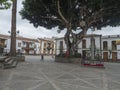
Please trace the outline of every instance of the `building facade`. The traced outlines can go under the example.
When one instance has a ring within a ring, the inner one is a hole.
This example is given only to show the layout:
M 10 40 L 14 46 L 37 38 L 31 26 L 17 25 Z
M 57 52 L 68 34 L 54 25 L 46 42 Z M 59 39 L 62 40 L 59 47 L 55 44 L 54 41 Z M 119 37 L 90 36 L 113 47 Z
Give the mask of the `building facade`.
M 94 55 L 94 57 L 97 57 L 98 55 L 101 56 L 102 60 L 107 61 L 114 61 L 112 62 L 120 60 L 120 35 L 112 35 L 104 36 L 92 34 L 90 35 L 86 35 L 79 44 L 77 48 L 77 52 L 81 54 L 83 58 L 85 58 L 89 56 Z M 56 41 L 56 55 L 60 54 L 61 50 L 61 46 L 63 50 L 63 53 L 67 52 L 66 51 L 66 46 L 64 40 L 64 38 L 57 38 Z M 93 51 L 93 53 L 91 53 L 91 51 L 92 49 Z M 92 45 L 91 41 L 91 39 L 93 43 Z M 93 50 L 93 46 L 94 44 L 94 50 Z
M 48 39 L 46 40 L 45 38 L 41 38 L 35 39 L 29 38 L 18 36 L 16 38 L 16 53 L 31 55 L 42 55 L 40 54 L 49 55 L 55 55 L 55 43 L 53 39 Z M 11 41 L 10 36 L 6 35 L 4 35 L 0 34 L 0 53 L 3 54 L 9 54 L 10 52 L 10 45 Z M 46 43 L 46 47 L 45 45 Z M 50 49 L 47 49 L 48 48 Z
M 47 38 L 41 39 L 43 38 L 38 38 L 38 40 L 40 44 L 40 54 L 45 55 L 55 55 L 55 44 L 56 46 L 55 41 L 54 39 Z

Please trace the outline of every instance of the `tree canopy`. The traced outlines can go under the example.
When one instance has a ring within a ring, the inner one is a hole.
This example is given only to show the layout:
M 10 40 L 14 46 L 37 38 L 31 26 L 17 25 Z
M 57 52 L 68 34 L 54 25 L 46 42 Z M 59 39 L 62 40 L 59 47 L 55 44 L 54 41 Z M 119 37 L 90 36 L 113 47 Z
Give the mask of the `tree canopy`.
M 60 30 L 62 30 L 67 27 L 67 31 L 65 35 L 65 41 L 67 45 L 68 49 L 75 47 L 76 44 L 78 44 L 82 38 L 82 35 L 86 33 L 89 28 L 94 28 L 101 29 L 101 28 L 109 25 L 111 26 L 115 26 L 120 25 L 120 0 L 81 0 L 25 0 L 23 3 L 24 8 L 20 11 L 20 15 L 21 14 L 23 19 L 26 19 L 30 21 L 35 27 L 42 26 L 47 28 L 50 29 L 54 27 L 58 26 Z M 81 30 L 81 32 L 76 34 L 72 32 L 74 31 L 72 30 Z M 71 42 L 69 38 L 71 36 L 73 37 L 73 41 Z
M 66 28 L 64 24 L 65 21 L 72 22 L 72 24 L 73 28 L 80 27 L 79 23 L 80 23 L 81 19 L 82 20 L 88 21 L 85 23 L 91 24 L 93 24 L 89 26 L 103 27 L 101 26 L 111 25 L 111 26 L 118 25 L 119 25 L 120 17 L 120 0 L 108 0 L 110 1 L 102 0 L 25 0 L 23 3 L 24 7 L 20 12 L 23 18 L 23 19 L 27 19 L 31 22 L 29 23 L 33 23 L 35 27 L 42 26 L 46 27 L 47 28 L 51 28 L 57 26 L 63 27 L 61 28 L 62 30 L 64 26 Z M 61 12 L 62 15 L 60 15 Z M 59 5 L 58 3 L 59 1 Z M 60 13 L 59 12 L 60 9 Z M 103 24 L 104 22 L 104 25 Z
M 10 8 L 11 5 L 11 1 L 13 0 L 0 0 L 0 9 L 6 9 Z

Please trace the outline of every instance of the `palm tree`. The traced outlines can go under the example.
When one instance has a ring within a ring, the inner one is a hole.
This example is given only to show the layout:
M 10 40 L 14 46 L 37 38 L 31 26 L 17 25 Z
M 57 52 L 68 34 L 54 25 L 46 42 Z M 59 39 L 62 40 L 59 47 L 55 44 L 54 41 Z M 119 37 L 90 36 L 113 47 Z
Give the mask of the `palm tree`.
M 13 0 L 12 13 L 11 27 L 11 41 L 10 54 L 11 56 L 15 56 L 16 54 L 16 19 L 17 5 L 17 0 Z

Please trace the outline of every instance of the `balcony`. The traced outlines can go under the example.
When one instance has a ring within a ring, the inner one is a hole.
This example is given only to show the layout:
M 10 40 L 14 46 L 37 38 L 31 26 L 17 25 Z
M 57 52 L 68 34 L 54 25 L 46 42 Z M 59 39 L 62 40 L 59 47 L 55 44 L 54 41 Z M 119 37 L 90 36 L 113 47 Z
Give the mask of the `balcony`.
M 27 50 L 34 50 L 34 48 L 32 47 L 22 47 L 22 49 Z
M 6 44 L 2 43 L 0 43 L 0 47 L 5 48 L 6 46 Z
M 116 50 L 118 49 L 114 46 L 113 45 L 112 50 Z
M 108 47 L 103 47 L 104 52 L 105 51 L 108 50 Z

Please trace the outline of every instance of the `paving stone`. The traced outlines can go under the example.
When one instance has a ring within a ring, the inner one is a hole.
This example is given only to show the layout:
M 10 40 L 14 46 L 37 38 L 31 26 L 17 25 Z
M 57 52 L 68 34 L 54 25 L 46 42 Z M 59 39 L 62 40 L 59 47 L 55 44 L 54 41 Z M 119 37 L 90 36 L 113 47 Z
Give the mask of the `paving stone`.
M 1 81 L 0 79 L 0 90 L 3 90 L 5 86 L 6 82 L 7 81 Z
M 57 78 L 59 79 L 77 79 L 75 77 L 69 74 L 64 74 L 61 76 Z
M 43 81 L 12 81 L 9 85 L 9 90 L 26 90 L 33 87 L 38 84 L 43 83 Z
M 93 88 L 94 87 L 90 82 L 78 80 L 70 80 L 72 79 L 68 80 L 60 80 L 62 79 L 58 80 L 58 82 L 64 83 L 70 85 L 74 85 L 81 86 L 89 88 Z
M 60 88 L 62 89 L 60 90 L 76 90 L 77 86 L 76 85 L 72 85 L 61 82 L 56 82 L 55 80 L 55 84 Z M 81 90 L 80 88 L 79 90 Z
M 0 81 L 7 81 L 11 72 L 12 71 L 0 71 Z
M 90 82 L 90 83 L 95 85 L 95 86 L 99 88 L 103 88 L 104 84 L 103 86 L 103 80 L 101 79 L 94 78 L 92 79 L 84 79 L 89 82 Z
M 16 68 L 12 69 L 2 70 L 0 68 L 0 90 L 120 90 L 120 64 L 118 63 L 105 63 L 105 69 L 92 68 L 84 67 L 79 66 L 81 65 L 62 63 L 58 63 L 54 62 L 51 58 L 45 58 L 43 63 L 40 60 L 40 56 L 26 56 L 26 61 L 24 62 L 19 63 Z
M 47 83 L 43 84 L 43 85 L 38 87 L 32 90 L 56 90 L 50 83 Z
M 29 77 L 31 76 L 18 75 L 13 75 L 12 81 L 13 80 L 17 81 L 18 79 L 18 81 L 21 80 L 38 80 L 40 79 L 36 78 L 33 76 Z
M 108 82 L 108 86 L 109 90 L 114 90 L 119 89 L 120 90 L 120 83 L 114 82 L 110 80 Z
M 103 89 L 93 88 L 89 88 L 83 87 L 79 87 L 75 90 L 101 90 Z

